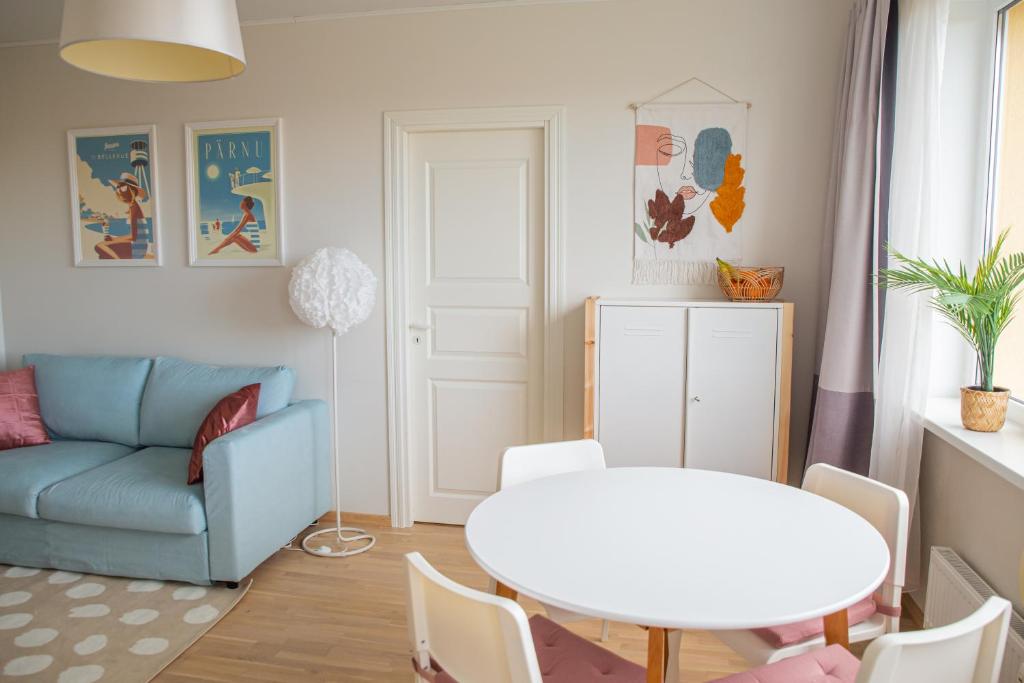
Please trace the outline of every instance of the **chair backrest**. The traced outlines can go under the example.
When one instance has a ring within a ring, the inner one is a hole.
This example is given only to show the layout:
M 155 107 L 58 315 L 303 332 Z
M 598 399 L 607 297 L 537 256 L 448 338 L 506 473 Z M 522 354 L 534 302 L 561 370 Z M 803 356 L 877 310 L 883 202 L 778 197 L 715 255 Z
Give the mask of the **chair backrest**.
M 961 621 L 942 627 L 922 631 L 883 635 L 871 643 L 866 650 L 855 683 L 996 683 L 1001 669 L 1010 616 L 1011 606 L 1007 600 L 993 596 L 977 611 Z
M 890 554 L 890 569 L 882 586 L 875 600 L 892 615 L 899 613 L 905 576 L 909 529 L 909 503 L 906 495 L 903 491 L 869 478 L 828 465 L 819 463 L 809 467 L 804 477 L 803 489 L 829 499 L 857 513 L 876 528 L 887 544 Z M 886 616 L 886 632 L 895 632 L 899 630 L 899 620 L 898 616 Z
M 417 551 L 406 555 L 408 586 L 407 613 L 414 660 L 423 671 L 431 670 L 431 658 L 456 681 L 486 681 L 490 683 L 543 683 L 526 613 L 516 602 L 465 587 L 440 574 Z
M 499 479 L 499 490 L 531 480 L 563 473 L 588 470 L 605 469 L 606 465 L 602 448 L 599 442 L 591 439 L 548 443 L 506 448 L 502 455 Z

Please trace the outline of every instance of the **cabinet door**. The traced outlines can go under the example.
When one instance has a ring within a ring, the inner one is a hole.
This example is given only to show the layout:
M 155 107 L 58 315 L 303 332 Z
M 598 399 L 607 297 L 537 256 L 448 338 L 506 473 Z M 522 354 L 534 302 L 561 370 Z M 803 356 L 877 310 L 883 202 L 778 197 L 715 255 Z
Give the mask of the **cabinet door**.
M 736 473 L 768 479 L 772 479 L 775 435 L 776 374 L 778 313 L 775 309 L 723 307 L 719 308 L 692 308 L 689 313 L 687 355 L 687 389 L 684 464 L 688 467 Z
M 662 466 L 677 467 L 682 466 L 686 308 L 677 307 L 642 306 L 605 306 L 601 308 L 599 337 L 598 416 L 596 438 L 602 443 L 608 466 Z

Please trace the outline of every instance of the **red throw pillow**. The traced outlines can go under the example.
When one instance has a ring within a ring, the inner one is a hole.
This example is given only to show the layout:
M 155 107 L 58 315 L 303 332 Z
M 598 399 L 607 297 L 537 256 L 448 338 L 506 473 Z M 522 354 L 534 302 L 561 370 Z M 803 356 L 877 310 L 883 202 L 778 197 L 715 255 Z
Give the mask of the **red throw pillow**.
M 0 450 L 51 443 L 40 413 L 40 408 L 34 374 L 36 366 L 30 365 L 22 369 L 0 373 Z
M 256 383 L 244 387 L 220 400 L 208 414 L 197 431 L 189 464 L 187 483 L 191 485 L 203 481 L 203 453 L 207 444 L 219 437 L 254 422 L 256 418 L 260 389 L 260 384 Z

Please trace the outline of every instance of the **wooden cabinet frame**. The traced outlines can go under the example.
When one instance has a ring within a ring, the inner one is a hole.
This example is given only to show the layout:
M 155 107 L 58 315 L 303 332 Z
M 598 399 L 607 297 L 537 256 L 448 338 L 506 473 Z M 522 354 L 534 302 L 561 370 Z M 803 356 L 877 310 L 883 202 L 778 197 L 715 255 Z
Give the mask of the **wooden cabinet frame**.
M 788 472 L 790 436 L 794 304 L 790 302 L 771 302 L 767 303 L 687 300 L 661 301 L 602 300 L 596 295 L 585 300 L 584 345 L 584 391 L 583 432 L 584 438 L 594 438 L 596 429 L 598 390 L 597 366 L 598 362 L 598 342 L 600 322 L 600 308 L 604 305 L 656 305 L 694 307 L 764 307 L 780 310 L 780 342 L 777 354 L 777 382 L 774 469 L 774 480 L 788 484 Z

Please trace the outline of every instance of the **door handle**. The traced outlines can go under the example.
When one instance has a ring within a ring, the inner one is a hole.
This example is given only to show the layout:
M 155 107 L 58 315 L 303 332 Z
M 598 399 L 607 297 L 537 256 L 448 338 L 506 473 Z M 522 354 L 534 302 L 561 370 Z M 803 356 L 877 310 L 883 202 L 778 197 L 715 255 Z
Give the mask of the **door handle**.
M 417 323 L 412 323 L 408 325 L 409 329 L 417 331 L 429 331 L 433 328 L 429 325 Z
M 701 402 L 701 400 L 700 396 L 694 396 L 692 400 L 695 402 Z

